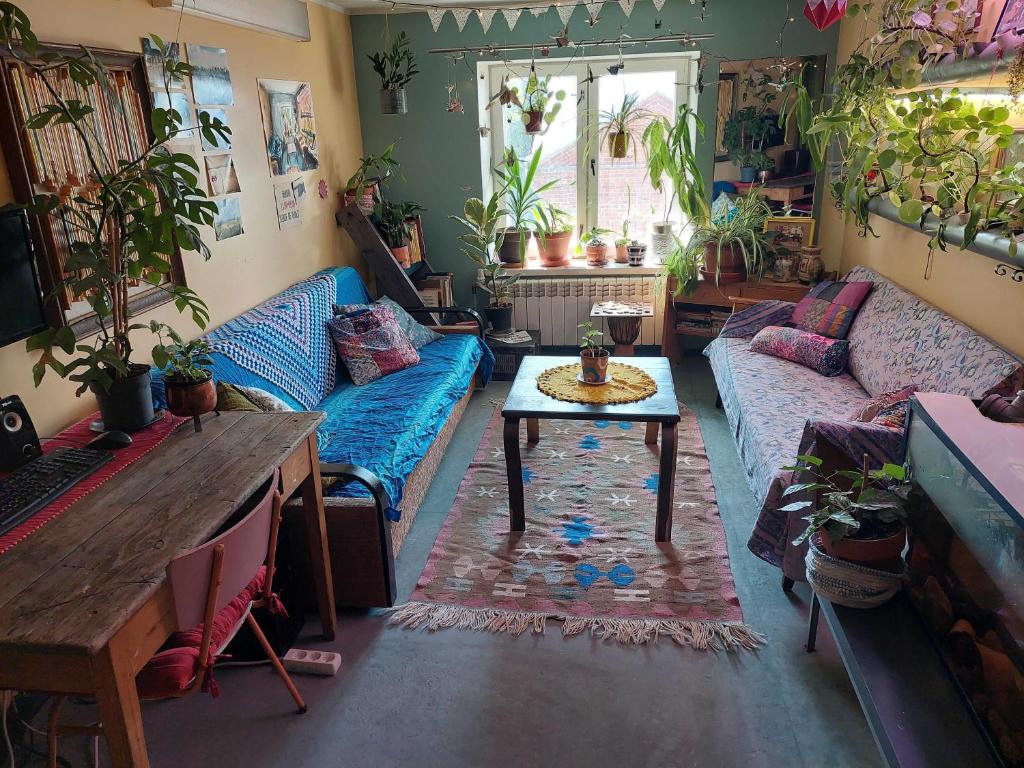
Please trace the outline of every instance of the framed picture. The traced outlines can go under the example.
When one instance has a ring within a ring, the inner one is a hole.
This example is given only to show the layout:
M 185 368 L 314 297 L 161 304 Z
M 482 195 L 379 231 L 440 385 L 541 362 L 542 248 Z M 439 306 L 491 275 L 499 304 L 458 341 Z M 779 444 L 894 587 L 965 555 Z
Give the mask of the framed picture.
M 975 42 L 986 45 L 994 39 L 999 21 L 1007 4 L 1007 0 L 979 0 L 979 14 L 975 31 Z
M 788 216 L 786 217 L 767 217 L 764 226 L 764 232 L 779 232 L 775 243 L 792 251 L 797 251 L 804 246 L 810 246 L 814 243 L 815 221 L 814 217 L 806 217 Z
M 995 36 L 1007 33 L 1013 33 L 1024 29 L 1024 0 L 1006 0 L 1003 10 L 996 28 Z
M 319 166 L 317 133 L 310 86 L 307 82 L 258 79 L 258 91 L 265 133 L 268 158 L 273 176 L 316 170 Z
M 410 226 L 411 231 L 410 248 L 410 261 L 414 264 L 423 260 L 425 253 L 425 247 L 424 243 L 422 221 L 421 216 L 410 216 L 406 221 Z
M 234 104 L 233 90 L 226 50 L 207 46 L 188 44 L 187 49 L 190 63 L 193 68 L 191 80 L 195 104 L 200 105 L 217 105 L 230 106 Z
M 719 73 L 718 97 L 715 162 L 728 161 L 728 154 L 724 146 L 724 140 L 725 124 L 734 113 L 736 105 L 738 75 L 734 73 Z

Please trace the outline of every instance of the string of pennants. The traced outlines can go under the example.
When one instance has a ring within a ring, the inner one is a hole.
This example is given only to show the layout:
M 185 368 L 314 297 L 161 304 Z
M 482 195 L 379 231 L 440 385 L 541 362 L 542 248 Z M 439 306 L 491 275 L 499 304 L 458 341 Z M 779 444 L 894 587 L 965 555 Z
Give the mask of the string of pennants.
M 607 3 L 617 3 L 628 18 L 638 0 L 598 0 L 579 3 L 560 3 L 555 5 L 519 8 L 489 8 L 443 7 L 430 6 L 425 9 L 433 29 L 436 33 L 446 13 L 451 13 L 460 32 L 463 30 L 469 18 L 473 15 L 477 16 L 484 32 L 488 32 L 494 18 L 499 12 L 504 18 L 509 30 L 513 30 L 523 12 L 527 11 L 536 17 L 542 16 L 552 9 L 556 11 L 563 25 L 567 23 L 578 5 L 584 6 L 588 12 L 591 22 L 596 22 L 602 7 Z M 667 0 L 652 0 L 656 10 L 660 12 Z M 697 0 L 689 0 L 690 4 L 696 4 Z

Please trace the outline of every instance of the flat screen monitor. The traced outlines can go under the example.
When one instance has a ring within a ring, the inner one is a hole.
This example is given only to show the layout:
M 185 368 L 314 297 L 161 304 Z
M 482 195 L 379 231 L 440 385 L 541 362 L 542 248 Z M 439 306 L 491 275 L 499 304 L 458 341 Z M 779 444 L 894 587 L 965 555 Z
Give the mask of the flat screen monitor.
M 22 210 L 0 212 L 0 347 L 27 337 L 47 327 L 41 292 L 34 262 L 31 236 L 26 213 Z

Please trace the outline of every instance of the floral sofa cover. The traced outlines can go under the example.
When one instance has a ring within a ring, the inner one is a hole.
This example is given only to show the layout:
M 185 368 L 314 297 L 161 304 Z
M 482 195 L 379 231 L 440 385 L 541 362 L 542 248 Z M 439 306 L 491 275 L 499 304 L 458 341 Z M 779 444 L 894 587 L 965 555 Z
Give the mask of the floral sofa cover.
M 792 474 L 782 471 L 799 454 L 812 454 L 823 439 L 857 461 L 866 452 L 876 466 L 899 458 L 903 432 L 850 420 L 871 397 L 915 383 L 921 391 L 937 391 L 979 398 L 990 392 L 1009 394 L 1024 387 L 1024 363 L 954 319 L 868 268 L 856 267 L 845 277 L 848 281 L 869 280 L 875 284 L 849 331 L 850 357 L 847 373 L 830 379 L 795 363 L 750 351 L 750 339 L 762 326 L 786 324 L 795 304 L 767 301 L 736 315 L 706 349 L 749 484 L 761 510 L 747 546 L 756 555 L 780 568 L 789 579 L 804 580 L 804 548 L 790 544 L 804 527 L 801 513 L 780 513 L 782 491 L 792 482 Z

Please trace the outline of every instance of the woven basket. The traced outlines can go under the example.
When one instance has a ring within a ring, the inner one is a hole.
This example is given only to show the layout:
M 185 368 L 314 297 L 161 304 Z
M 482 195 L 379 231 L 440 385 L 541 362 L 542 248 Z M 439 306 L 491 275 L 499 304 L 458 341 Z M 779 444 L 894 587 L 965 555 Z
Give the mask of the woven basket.
M 829 556 L 818 544 L 817 537 L 811 537 L 805 561 L 808 584 L 819 596 L 834 604 L 854 608 L 872 608 L 884 604 L 902 589 L 907 567 L 904 562 L 899 573 L 878 570 Z

